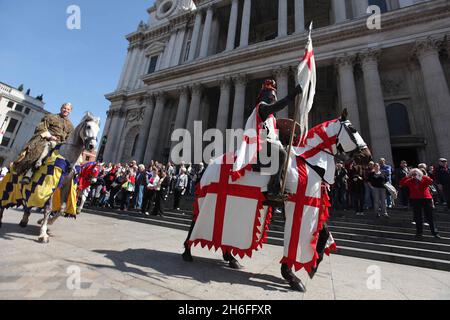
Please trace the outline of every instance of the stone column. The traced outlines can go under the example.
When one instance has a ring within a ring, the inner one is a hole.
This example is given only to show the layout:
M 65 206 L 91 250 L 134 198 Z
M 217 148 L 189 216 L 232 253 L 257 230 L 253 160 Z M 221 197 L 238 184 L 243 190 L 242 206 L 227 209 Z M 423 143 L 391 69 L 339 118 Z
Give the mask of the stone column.
M 439 42 L 431 37 L 425 40 L 417 42 L 415 48 L 415 52 L 420 64 L 424 80 L 424 85 L 433 128 L 435 135 L 436 143 L 439 149 L 440 157 L 450 157 L 450 95 L 448 86 L 443 68 L 439 58 Z
M 162 117 L 163 117 L 164 110 L 166 98 L 163 92 L 159 92 L 155 94 L 156 104 L 154 112 L 151 123 L 150 130 L 147 141 L 144 159 L 144 163 L 147 165 L 156 156 L 155 152 L 157 147 L 161 142 L 159 140 L 159 136 L 161 132 L 161 128 L 163 121 Z
M 339 80 L 339 86 L 341 101 L 341 109 L 347 108 L 349 114 L 349 118 L 353 125 L 359 130 L 361 129 L 357 96 L 354 74 L 354 66 L 355 56 L 343 55 L 345 56 L 338 57 L 336 61 L 336 67 L 338 72 Z
M 169 67 L 171 62 L 172 56 L 174 50 L 176 38 L 176 32 L 172 32 L 169 41 L 167 45 L 167 49 L 165 52 L 164 57 L 164 61 L 163 68 L 167 68 Z
M 198 84 L 194 84 L 191 89 L 192 95 L 191 101 L 189 109 L 188 117 L 186 125 L 187 130 L 191 134 L 191 138 L 193 138 L 194 128 L 194 122 L 199 120 L 201 102 L 202 92 L 202 86 Z
M 279 38 L 287 36 L 287 17 L 288 13 L 287 12 L 288 8 L 287 4 L 287 0 L 278 0 L 278 5 L 279 3 L 278 10 L 278 36 Z
M 274 71 L 274 75 L 277 83 L 277 95 L 278 99 L 281 99 L 285 98 L 288 94 L 289 68 L 285 67 L 280 67 Z M 282 111 L 278 112 L 277 117 L 280 118 L 289 118 L 289 106 L 285 107 Z
M 130 63 L 131 55 L 131 50 L 127 50 L 127 54 L 125 62 L 123 66 L 123 67 L 119 81 L 117 89 L 119 90 L 123 87 L 126 74 L 127 71 Z
M 346 12 L 346 1 L 344 0 L 332 0 L 332 10 L 334 14 L 334 17 L 335 23 L 339 23 L 344 21 L 347 19 Z
M 170 66 L 174 66 L 179 65 L 181 57 L 182 49 L 186 32 L 187 31 L 183 28 L 184 29 L 179 29 L 176 36 L 176 39 L 171 61 Z
M 138 50 L 140 50 L 138 59 L 136 65 L 135 71 L 133 77 L 132 85 L 131 88 L 133 89 L 137 88 L 141 80 L 140 79 L 142 75 L 143 75 L 145 71 L 143 71 L 144 68 L 146 63 L 145 62 L 145 53 L 143 48 L 142 47 Z
M 369 118 L 369 126 L 371 141 L 371 148 L 374 159 L 385 158 L 391 165 L 393 161 L 388 124 L 384 100 L 378 67 L 378 63 L 379 51 L 371 50 L 361 54 L 361 57 L 365 89 L 366 97 L 368 120 Z
M 200 33 L 202 21 L 203 14 L 201 10 L 198 10 L 197 14 L 196 15 L 194 27 L 192 35 L 191 44 L 189 53 L 188 57 L 188 61 L 193 61 L 196 55 L 196 51 L 198 44 L 199 39 L 200 37 Z
M 305 31 L 305 24 L 304 5 L 304 0 L 294 0 L 295 9 L 295 33 L 301 33 Z
M 369 4 L 368 5 L 368 0 L 353 0 L 353 5 L 355 14 L 355 18 L 359 18 L 363 16 L 367 15 L 367 11 Z
M 225 78 L 220 81 L 220 96 L 218 113 L 217 120 L 216 128 L 218 129 L 225 135 L 228 124 L 228 117 L 230 105 L 230 100 L 231 82 L 229 78 Z
M 200 53 L 199 57 L 202 58 L 206 57 L 208 53 L 209 43 L 211 35 L 212 24 L 213 14 L 213 7 L 209 6 L 207 10 L 207 11 L 204 28 L 203 31 L 202 40 L 200 49 Z
M 152 95 L 148 95 L 146 98 L 147 105 L 145 109 L 144 116 L 141 127 L 135 153 L 136 155 L 136 159 L 139 163 L 143 162 L 145 154 L 145 148 L 148 140 L 150 129 L 150 125 L 151 125 L 155 107 L 154 97 Z
M 228 51 L 233 50 L 235 46 L 236 36 L 237 27 L 238 15 L 239 0 L 232 0 L 232 2 L 230 14 L 230 19 L 228 29 L 227 42 L 226 47 L 226 51 Z
M 233 79 L 235 84 L 235 91 L 234 106 L 232 122 L 232 129 L 244 129 L 244 116 L 245 106 L 246 86 L 247 80 L 245 75 L 239 75 Z
M 189 100 L 189 92 L 188 87 L 183 87 L 178 90 L 180 93 L 179 101 L 178 106 L 176 117 L 174 130 L 180 129 L 184 129 L 186 124 L 186 119 L 188 114 Z M 176 142 L 172 142 L 171 146 L 171 150 L 177 143 Z
M 103 161 L 108 162 L 112 162 L 113 160 L 112 158 L 113 144 L 112 142 L 114 138 L 115 128 L 117 126 L 118 116 L 118 111 L 116 110 L 109 110 L 108 113 L 108 118 L 107 122 L 109 123 L 109 126 L 105 126 L 105 132 L 103 136 L 107 136 L 107 141 L 103 154 Z
M 134 47 L 130 49 L 131 51 L 131 56 L 129 64 L 127 65 L 127 69 L 125 75 L 122 88 L 125 89 L 129 88 L 133 70 L 136 62 L 138 51 L 139 50 L 135 47 Z
M 249 40 L 249 34 L 251 15 L 251 0 L 244 0 L 243 14 L 242 19 L 241 29 L 240 40 L 240 47 L 243 47 L 248 46 Z
M 113 162 L 117 162 L 120 157 L 118 153 L 118 147 L 120 143 L 122 132 L 125 124 L 127 112 L 125 106 L 120 107 L 110 111 L 113 117 L 111 124 L 111 128 L 109 131 L 107 144 L 105 148 L 105 157 L 108 161 Z

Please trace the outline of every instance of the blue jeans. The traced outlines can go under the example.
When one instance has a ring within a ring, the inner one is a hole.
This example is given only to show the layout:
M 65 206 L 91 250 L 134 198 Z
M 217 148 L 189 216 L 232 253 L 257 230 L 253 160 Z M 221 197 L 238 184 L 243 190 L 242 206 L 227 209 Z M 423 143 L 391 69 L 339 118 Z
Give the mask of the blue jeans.
M 145 189 L 145 186 L 144 185 L 140 185 L 138 186 L 137 186 L 133 201 L 134 208 L 137 209 L 141 209 L 142 205 L 143 198 Z
M 373 197 L 372 193 L 371 188 L 369 185 L 369 183 L 365 182 L 364 186 L 365 191 L 365 195 L 364 206 L 368 209 L 373 208 Z

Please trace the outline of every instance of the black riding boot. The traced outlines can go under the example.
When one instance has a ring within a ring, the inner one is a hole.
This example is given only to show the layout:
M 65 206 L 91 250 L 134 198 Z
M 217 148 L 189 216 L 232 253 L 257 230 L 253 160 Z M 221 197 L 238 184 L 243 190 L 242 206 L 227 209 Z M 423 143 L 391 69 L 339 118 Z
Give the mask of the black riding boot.
M 270 200 L 282 200 L 281 189 L 282 177 L 284 165 L 287 158 L 287 153 L 283 148 L 279 148 L 278 150 L 279 160 L 279 164 L 278 169 L 275 175 L 272 176 L 268 186 L 267 198 Z

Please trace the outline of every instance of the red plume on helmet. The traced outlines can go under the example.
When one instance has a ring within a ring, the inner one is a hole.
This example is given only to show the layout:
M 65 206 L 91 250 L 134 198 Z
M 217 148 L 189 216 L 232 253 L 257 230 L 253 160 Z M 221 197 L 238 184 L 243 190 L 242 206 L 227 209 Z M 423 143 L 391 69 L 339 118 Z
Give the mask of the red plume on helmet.
M 276 81 L 271 79 L 267 79 L 269 80 L 265 80 L 262 86 L 262 88 L 257 99 L 258 103 L 262 101 L 269 103 L 274 98 L 276 101 L 276 94 L 277 90 Z

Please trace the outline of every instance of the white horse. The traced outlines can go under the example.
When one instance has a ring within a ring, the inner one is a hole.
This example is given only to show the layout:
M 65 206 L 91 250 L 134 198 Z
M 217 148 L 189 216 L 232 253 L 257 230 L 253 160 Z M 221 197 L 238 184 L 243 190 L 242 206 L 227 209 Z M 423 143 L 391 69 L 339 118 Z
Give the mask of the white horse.
M 310 130 L 305 143 L 293 149 L 290 156 L 291 160 L 286 176 L 288 199 L 283 203 L 286 216 L 284 250 L 281 271 L 283 278 L 288 281 L 292 289 L 304 292 L 305 287 L 292 271 L 293 266 L 297 271 L 305 267 L 312 279 L 324 254 L 335 247 L 334 241 L 326 226 L 328 215 L 328 196 L 323 186 L 334 184 L 335 164 L 336 157 L 346 160 L 354 159 L 360 163 L 368 163 L 371 158 L 371 153 L 363 139 L 347 119 L 346 109 L 341 118 L 323 123 Z M 192 262 L 191 247 L 199 244 L 203 247 L 221 249 L 225 260 L 231 268 L 241 268 L 234 255 L 251 257 L 253 251 L 258 250 L 266 240 L 268 227 L 271 217 L 270 204 L 263 199 L 270 177 L 264 176 L 257 172 L 249 171 L 242 178 L 235 182 L 228 176 L 228 169 L 231 165 L 224 163 L 225 156 L 213 162 L 204 173 L 197 194 L 193 221 L 187 238 L 184 244 L 185 250 L 182 256 L 185 261 Z
M 50 220 L 51 206 L 53 198 L 53 194 L 49 196 L 47 204 L 44 208 L 44 218 L 37 222 L 41 225 L 40 234 L 38 240 L 43 243 L 49 243 L 48 225 L 54 223 L 59 216 L 64 214 L 70 189 L 75 175 L 74 167 L 80 164 L 83 150 L 92 151 L 97 147 L 97 136 L 100 130 L 100 119 L 95 117 L 90 113 L 88 112 L 83 118 L 81 122 L 74 130 L 66 141 L 59 146 L 59 153 L 65 160 L 68 163 L 71 170 L 65 177 L 60 187 L 61 191 L 61 208 Z M 23 217 L 19 225 L 24 228 L 28 225 L 31 209 L 24 203 L 25 208 Z M 4 208 L 0 209 L 0 226 L 3 215 Z M 55 189 L 59 186 L 55 185 L 52 189 Z

